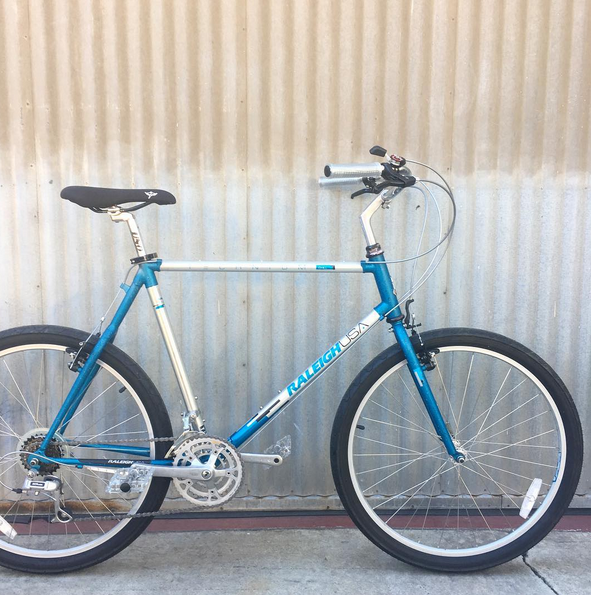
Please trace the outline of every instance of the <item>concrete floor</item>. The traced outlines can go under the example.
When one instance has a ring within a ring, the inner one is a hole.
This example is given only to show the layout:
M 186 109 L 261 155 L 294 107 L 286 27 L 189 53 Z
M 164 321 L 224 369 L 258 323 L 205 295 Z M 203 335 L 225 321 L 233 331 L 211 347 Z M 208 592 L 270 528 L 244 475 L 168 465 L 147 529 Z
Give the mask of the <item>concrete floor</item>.
M 276 529 L 249 531 L 205 531 L 186 533 L 146 533 L 125 551 L 105 563 L 77 573 L 57 576 L 26 575 L 0 568 L 0 592 L 4 595 L 41 592 L 68 595 L 107 594 L 112 595 L 194 593 L 228 594 L 247 593 L 365 594 L 370 595 L 400 593 L 446 595 L 480 594 L 511 595 L 591 594 L 591 533 L 555 531 L 526 555 L 526 559 L 520 558 L 495 569 L 467 575 L 455 575 L 426 572 L 393 559 L 374 546 L 356 529 Z

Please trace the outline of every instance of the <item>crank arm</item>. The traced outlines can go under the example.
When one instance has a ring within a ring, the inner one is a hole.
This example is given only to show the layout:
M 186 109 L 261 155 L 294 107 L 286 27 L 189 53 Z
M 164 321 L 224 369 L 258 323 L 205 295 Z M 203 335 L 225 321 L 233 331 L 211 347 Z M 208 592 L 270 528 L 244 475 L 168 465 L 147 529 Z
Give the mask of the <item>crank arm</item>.
M 241 458 L 243 462 L 245 462 L 257 464 L 261 464 L 277 466 L 283 464 L 283 459 L 280 455 L 272 454 L 263 454 L 245 453 L 241 453 Z

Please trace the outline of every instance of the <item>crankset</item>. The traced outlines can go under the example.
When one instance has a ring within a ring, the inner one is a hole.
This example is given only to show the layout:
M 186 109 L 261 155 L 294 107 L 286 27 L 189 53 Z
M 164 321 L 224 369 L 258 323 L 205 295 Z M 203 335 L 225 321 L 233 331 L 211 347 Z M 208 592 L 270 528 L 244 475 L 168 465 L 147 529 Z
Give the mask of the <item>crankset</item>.
M 190 502 L 199 506 L 209 507 L 222 505 L 231 499 L 237 492 L 242 482 L 243 474 L 243 468 L 240 454 L 232 445 L 218 438 L 203 435 L 195 438 L 191 438 L 180 444 L 175 453 L 173 469 L 179 472 L 178 476 L 173 477 L 173 482 L 180 495 Z
M 243 468 L 240 454 L 231 444 L 218 438 L 202 435 L 187 435 L 184 440 L 179 440 L 168 454 L 174 457 L 172 466 L 153 465 L 134 462 L 130 467 L 117 470 L 108 485 L 107 492 L 111 493 L 124 492 L 144 492 L 152 477 L 167 477 L 172 478 L 177 491 L 188 501 L 199 506 L 209 507 L 222 505 L 233 497 L 241 485 L 243 474 Z M 258 455 L 264 458 L 264 462 L 279 464 L 282 458 L 277 455 Z

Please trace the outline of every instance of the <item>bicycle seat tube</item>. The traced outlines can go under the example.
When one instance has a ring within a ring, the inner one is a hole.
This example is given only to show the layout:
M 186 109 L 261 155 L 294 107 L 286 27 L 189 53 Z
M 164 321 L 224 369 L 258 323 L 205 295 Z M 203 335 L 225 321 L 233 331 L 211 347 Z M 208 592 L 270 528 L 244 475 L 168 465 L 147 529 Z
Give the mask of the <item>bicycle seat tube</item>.
M 172 328 L 154 272 L 150 271 L 151 275 L 150 282 L 146 286 L 167 351 L 187 410 L 183 417 L 184 430 L 205 431 L 205 423 L 201 414 L 196 397 L 193 392 Z M 132 213 L 124 212 L 114 208 L 109 214 L 114 222 L 126 222 L 137 253 L 138 258 L 148 259 L 157 258 L 156 253 L 147 255 L 138 225 Z

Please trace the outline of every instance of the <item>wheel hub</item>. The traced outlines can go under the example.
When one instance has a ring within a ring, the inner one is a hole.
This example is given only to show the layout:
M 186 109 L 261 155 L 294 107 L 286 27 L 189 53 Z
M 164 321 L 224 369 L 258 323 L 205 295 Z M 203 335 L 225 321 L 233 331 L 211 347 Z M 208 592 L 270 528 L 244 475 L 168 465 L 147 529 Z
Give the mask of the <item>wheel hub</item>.
M 454 458 L 454 462 L 460 464 L 465 464 L 468 454 L 466 449 L 462 447 L 459 440 L 452 436 L 452 440 L 456 449 L 458 453 L 458 456 Z

